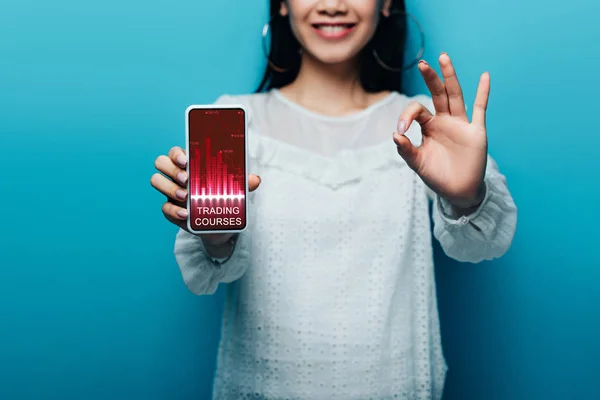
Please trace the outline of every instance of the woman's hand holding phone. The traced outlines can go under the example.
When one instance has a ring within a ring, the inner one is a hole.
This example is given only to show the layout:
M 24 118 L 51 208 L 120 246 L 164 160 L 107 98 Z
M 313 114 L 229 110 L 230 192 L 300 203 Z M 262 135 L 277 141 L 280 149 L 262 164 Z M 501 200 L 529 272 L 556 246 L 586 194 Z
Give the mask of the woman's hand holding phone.
M 187 220 L 189 216 L 186 207 L 186 202 L 188 194 L 186 189 L 188 177 L 186 171 L 186 166 L 188 159 L 184 149 L 176 146 L 171 148 L 167 155 L 160 155 L 155 161 L 155 167 L 159 172 L 155 173 L 151 178 L 151 185 L 161 193 L 167 197 L 167 201 L 162 205 L 162 211 L 165 217 L 172 223 L 189 232 L 187 224 Z M 228 242 L 235 233 L 225 233 L 223 234 L 205 234 L 197 235 L 202 238 L 204 242 L 212 246 L 219 246 Z M 249 174 L 248 179 L 248 188 L 250 192 L 256 190 L 260 184 L 261 180 L 256 174 Z

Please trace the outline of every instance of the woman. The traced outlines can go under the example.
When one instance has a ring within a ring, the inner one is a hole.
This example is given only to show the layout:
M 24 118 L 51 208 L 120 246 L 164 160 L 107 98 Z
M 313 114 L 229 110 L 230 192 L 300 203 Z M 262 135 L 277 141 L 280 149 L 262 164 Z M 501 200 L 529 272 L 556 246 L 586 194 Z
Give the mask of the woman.
M 217 104 L 243 103 L 249 111 L 249 161 L 253 175 L 249 176 L 251 213 L 248 230 L 238 235 L 192 235 L 186 231 L 185 188 L 186 155 L 178 146 L 157 159 L 152 185 L 170 198 L 163 206 L 164 216 L 181 228 L 176 237 L 175 255 L 186 285 L 196 294 L 213 294 L 220 282 L 234 283 L 229 290 L 213 396 L 218 399 L 440 399 L 447 368 L 441 347 L 432 258 L 431 219 L 434 235 L 450 258 L 473 263 L 501 256 L 509 248 L 516 226 L 516 207 L 495 162 L 488 156 L 485 119 L 490 83 L 488 73 L 481 75 L 471 121 L 467 117 L 461 89 L 450 59 L 445 53 L 438 58 L 444 80 L 424 61 L 417 65 L 432 95 L 411 97 L 401 94 L 401 72 L 405 25 L 403 0 L 271 0 L 272 40 L 267 71 L 257 94 L 237 96 L 222 95 Z M 431 216 L 427 200 L 433 200 Z

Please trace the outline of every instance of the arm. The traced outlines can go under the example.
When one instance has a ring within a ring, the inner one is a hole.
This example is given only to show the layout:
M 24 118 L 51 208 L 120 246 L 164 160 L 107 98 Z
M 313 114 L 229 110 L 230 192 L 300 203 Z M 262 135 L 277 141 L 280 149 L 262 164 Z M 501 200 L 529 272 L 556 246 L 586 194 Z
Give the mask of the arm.
M 484 182 L 486 190 L 483 200 L 476 208 L 468 210 L 462 210 L 452 206 L 450 202 L 430 190 L 428 192 L 433 202 L 433 210 L 432 214 L 434 225 L 433 231 L 435 237 L 439 242 L 447 255 L 459 261 L 476 263 L 485 260 L 490 260 L 502 256 L 510 246 L 515 233 L 517 221 L 517 208 L 507 186 L 505 176 L 499 172 L 496 162 L 489 155 Z
M 434 235 L 440 242 L 445 252 L 451 257 L 460 261 L 477 262 L 498 257 L 504 254 L 511 244 L 516 227 L 517 213 L 515 205 L 506 185 L 506 179 L 498 170 L 497 165 L 488 153 L 486 115 L 490 90 L 490 75 L 486 73 L 481 74 L 470 121 L 466 113 L 467 109 L 455 69 L 447 54 L 441 53 L 439 60 L 443 81 L 434 69 L 425 62 L 419 62 L 419 69 L 431 94 L 431 98 L 425 95 L 422 103 L 414 102 L 403 111 L 398 122 L 398 132 L 393 136 L 399 153 L 430 190 L 430 194 L 434 201 L 433 213 Z M 420 125 L 421 140 L 418 147 L 413 144 L 407 130 L 414 121 Z

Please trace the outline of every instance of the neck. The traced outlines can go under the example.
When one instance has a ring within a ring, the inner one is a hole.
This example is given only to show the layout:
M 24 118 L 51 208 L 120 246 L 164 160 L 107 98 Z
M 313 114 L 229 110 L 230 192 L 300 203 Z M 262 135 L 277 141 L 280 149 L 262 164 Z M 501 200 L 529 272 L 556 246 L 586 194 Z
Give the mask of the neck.
M 360 83 L 359 79 L 358 58 L 339 64 L 325 64 L 305 52 L 302 56 L 302 63 L 296 80 L 289 85 L 281 89 L 281 92 L 298 103 L 319 112 L 331 115 L 344 115 L 366 107 L 376 98 L 382 97 L 366 92 Z

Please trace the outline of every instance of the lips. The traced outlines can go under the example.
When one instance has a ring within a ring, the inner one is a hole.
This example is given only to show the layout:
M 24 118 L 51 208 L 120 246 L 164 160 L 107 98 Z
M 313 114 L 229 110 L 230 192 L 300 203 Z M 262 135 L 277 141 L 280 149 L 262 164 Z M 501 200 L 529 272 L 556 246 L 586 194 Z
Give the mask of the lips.
M 338 39 L 346 36 L 352 32 L 357 25 L 353 23 L 318 23 L 312 25 L 314 31 L 320 36 L 326 39 Z

